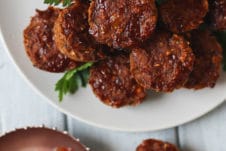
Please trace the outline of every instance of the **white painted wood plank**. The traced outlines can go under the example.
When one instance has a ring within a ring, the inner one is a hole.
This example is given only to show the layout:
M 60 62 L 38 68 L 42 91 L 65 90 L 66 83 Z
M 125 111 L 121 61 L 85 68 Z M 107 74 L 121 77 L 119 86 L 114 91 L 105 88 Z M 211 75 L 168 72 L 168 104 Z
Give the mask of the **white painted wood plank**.
M 6 61 L 5 57 L 3 57 L 3 50 L 1 49 L 3 49 L 1 45 L 1 41 L 0 44 L 0 71 L 1 73 L 1 69 L 5 66 L 3 65 L 7 62 Z M 2 118 L 0 113 L 0 135 L 2 132 Z M 2 98 L 1 97 L 3 96 L 0 95 L 0 104 L 1 106 L 1 102 Z M 0 84 L 1 86 L 1 81 L 2 81 L 0 78 Z M 1 87 L 0 90 L 1 92 Z M 1 107 L 0 109 L 1 111 Z
M 0 136 L 3 132 L 2 127 L 2 120 L 0 115 Z
M 14 66 L 11 62 L 3 49 L 0 43 L 0 129 L 4 132 L 13 129 L 17 127 L 32 126 L 37 126 L 43 124 L 50 127 L 57 127 L 60 129 L 65 129 L 65 120 L 64 115 L 57 111 L 52 107 L 42 98 L 35 93 L 19 75 Z
M 156 132 L 136 133 L 132 133 L 116 132 L 98 128 L 93 127 L 77 121 L 69 117 L 68 120 L 68 131 L 76 137 L 79 137 L 81 141 L 89 147 L 90 147 L 92 151 L 135 151 L 136 146 L 143 140 L 149 138 L 154 138 L 163 140 L 171 142 L 176 144 L 177 140 L 176 139 L 176 134 L 174 129 L 172 129 L 161 131 Z
M 205 116 L 195 121 L 180 127 L 179 130 L 179 135 L 181 147 L 186 151 L 226 151 L 226 146 L 225 142 L 226 138 L 226 102 L 219 107 Z

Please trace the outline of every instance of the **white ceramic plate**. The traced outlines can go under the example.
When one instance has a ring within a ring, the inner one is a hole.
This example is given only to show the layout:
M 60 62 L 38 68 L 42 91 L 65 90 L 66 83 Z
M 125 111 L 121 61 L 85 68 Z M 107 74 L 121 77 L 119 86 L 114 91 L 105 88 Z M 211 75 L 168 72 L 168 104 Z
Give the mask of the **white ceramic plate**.
M 95 97 L 90 88 L 85 89 L 81 89 L 74 95 L 66 97 L 62 103 L 58 103 L 57 94 L 54 90 L 54 85 L 58 79 L 63 75 L 61 74 L 53 74 L 41 71 L 33 67 L 30 62 L 24 51 L 22 31 L 28 25 L 30 18 L 35 12 L 35 8 L 43 8 L 47 7 L 41 3 L 45 0 L 0 0 L 0 24 L 2 35 L 2 40 L 6 47 L 10 56 L 18 68 L 21 74 L 36 92 L 45 97 L 48 101 L 50 103 L 63 112 L 72 116 L 75 118 L 92 125 L 113 130 L 126 131 L 146 131 L 163 129 L 173 127 L 184 123 L 190 121 L 203 115 L 222 103 L 226 96 L 226 74 L 222 73 L 221 77 L 214 89 L 205 89 L 197 92 L 190 90 L 182 89 L 170 94 L 161 94 L 151 93 L 146 101 L 138 107 L 126 107 L 119 109 L 113 109 L 104 105 Z

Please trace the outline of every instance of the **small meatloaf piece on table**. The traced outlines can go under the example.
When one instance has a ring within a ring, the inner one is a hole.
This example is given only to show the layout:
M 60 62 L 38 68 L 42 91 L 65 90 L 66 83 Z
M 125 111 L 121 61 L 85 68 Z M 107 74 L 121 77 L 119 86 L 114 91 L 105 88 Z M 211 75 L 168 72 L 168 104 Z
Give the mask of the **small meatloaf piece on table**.
M 92 67 L 91 66 L 89 82 L 93 90 L 97 97 L 99 97 L 101 101 L 107 105 L 117 108 L 126 105 L 136 105 L 141 103 L 144 98 L 146 94 L 144 88 L 138 85 L 134 78 L 133 77 L 130 72 L 129 57 L 130 56 L 126 55 L 120 54 L 122 55 L 112 57 L 97 63 Z
M 157 9 L 155 4 L 155 0 L 100 0 L 93 0 L 89 9 L 89 16 L 90 34 L 92 34 L 98 42 L 106 44 L 111 47 L 118 48 L 127 48 L 142 42 L 151 36 L 156 26 L 157 20 Z
M 138 83 L 145 88 L 148 89 L 154 90 L 158 92 L 171 92 L 175 89 L 181 88 L 186 83 L 189 76 L 193 68 L 194 60 L 194 55 L 190 47 L 188 42 L 181 36 L 162 31 L 163 32 L 157 32 L 155 36 L 153 36 L 151 40 L 147 42 L 146 46 L 143 48 L 136 48 L 132 49 L 130 56 L 130 60 L 131 72 Z
M 189 79 L 185 85 L 188 88 L 199 89 L 207 87 L 214 87 L 216 82 L 219 77 L 221 69 L 222 57 L 222 48 L 215 37 L 211 34 L 211 32 L 207 30 L 204 31 L 198 30 L 191 32 L 191 39 L 190 37 L 191 46 L 196 57 L 194 65 L 193 70 L 189 78 Z
M 172 32 L 177 33 L 181 33 L 190 31 L 194 29 L 197 29 L 201 23 L 203 23 L 204 20 L 203 20 L 206 15 L 208 11 L 208 0 L 166 0 L 165 2 L 161 4 L 160 9 L 160 13 L 162 20 L 168 29 Z
M 210 16 L 210 20 L 211 26 L 214 28 L 212 29 L 219 30 L 225 30 L 226 28 L 226 0 L 210 0 L 210 10 L 209 14 Z
M 66 70 L 71 69 L 77 66 L 78 63 L 75 62 L 70 59 L 66 56 L 62 54 L 56 46 L 56 45 L 53 38 L 53 29 L 54 23 L 57 18 L 60 11 L 59 9 L 56 9 L 50 6 L 47 10 L 43 11 L 37 10 L 37 13 L 32 19 L 29 26 L 24 30 L 24 43 L 26 50 L 27 53 L 34 66 L 40 69 L 51 72 L 62 72 Z
M 94 38 L 89 34 L 88 16 L 88 12 L 89 2 L 88 2 L 77 0 L 76 2 L 69 7 L 64 9 L 59 15 L 58 19 L 56 21 L 54 28 L 54 33 L 55 41 L 58 47 L 62 53 L 66 55 L 72 59 L 76 61 L 82 62 L 95 61 L 105 58 L 105 56 L 103 45 L 101 45 L 96 43 Z
M 136 151 L 179 151 L 179 149 L 174 145 L 167 142 L 164 142 L 159 140 L 151 139 L 146 139 L 148 140 L 144 140 L 137 148 Z

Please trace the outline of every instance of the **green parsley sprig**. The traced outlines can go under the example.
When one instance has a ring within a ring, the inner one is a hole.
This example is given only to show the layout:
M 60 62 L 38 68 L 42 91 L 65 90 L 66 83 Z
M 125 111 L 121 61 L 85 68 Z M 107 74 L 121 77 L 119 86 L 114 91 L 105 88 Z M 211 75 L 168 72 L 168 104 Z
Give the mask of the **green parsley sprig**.
M 156 2 L 158 5 L 162 4 L 165 0 L 156 0 Z
M 72 5 L 70 4 L 72 4 L 72 0 L 44 0 L 44 2 L 45 4 L 54 5 L 56 6 L 60 4 L 61 2 L 64 8 L 65 7 Z
M 65 73 L 63 77 L 56 83 L 55 87 L 55 91 L 58 91 L 58 97 L 60 102 L 62 101 L 64 96 L 69 93 L 72 94 L 76 92 L 80 86 L 85 87 L 87 87 L 86 86 L 88 82 L 89 75 L 89 71 L 90 67 L 94 64 L 91 62 L 84 64 L 79 67 L 69 71 Z

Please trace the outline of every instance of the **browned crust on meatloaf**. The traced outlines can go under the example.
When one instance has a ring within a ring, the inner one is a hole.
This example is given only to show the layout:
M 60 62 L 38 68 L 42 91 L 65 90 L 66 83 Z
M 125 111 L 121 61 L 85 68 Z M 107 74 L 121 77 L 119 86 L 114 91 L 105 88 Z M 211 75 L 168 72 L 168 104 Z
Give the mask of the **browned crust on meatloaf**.
M 89 10 L 89 16 L 90 34 L 92 34 L 98 42 L 106 44 L 111 47 L 118 48 L 127 48 L 136 45 L 150 37 L 154 30 L 156 26 L 157 18 L 157 11 L 154 0 L 135 0 L 131 1 L 127 0 L 92 0 Z
M 208 0 L 166 0 L 160 7 L 160 14 L 163 21 L 167 28 L 171 31 L 175 33 L 181 33 L 190 31 L 194 29 L 197 29 L 202 22 L 203 24 L 203 20 L 206 15 L 208 11 Z
M 90 77 L 89 82 L 93 90 L 97 97 L 99 97 L 101 101 L 107 105 L 117 108 L 126 105 L 135 105 L 140 104 L 143 100 L 146 94 L 144 88 L 143 88 L 137 84 L 137 83 L 132 76 L 130 72 L 129 66 L 129 57 L 130 56 L 121 54 L 117 56 L 111 57 L 103 61 L 101 61 L 97 63 L 92 67 L 91 68 L 90 73 Z
M 66 70 L 71 69 L 77 66 L 77 63 L 73 61 L 64 55 L 60 53 L 60 52 L 56 46 L 54 41 L 53 38 L 53 29 L 54 23 L 60 11 L 61 10 L 50 7 L 48 9 L 43 11 L 37 10 L 35 15 L 32 19 L 29 25 L 24 31 L 24 43 L 26 50 L 27 54 L 35 67 L 51 72 L 62 72 Z
M 148 140 L 144 140 L 137 148 L 136 151 L 179 151 L 179 149 L 174 145 L 167 142 L 164 142 L 159 140 L 151 139 L 146 139 Z
M 187 81 L 188 77 L 191 72 L 193 68 L 194 59 L 194 55 L 191 48 L 190 48 L 189 44 L 183 37 L 176 34 L 172 34 L 165 32 L 158 32 L 147 44 L 144 48 L 137 48 L 133 49 L 130 55 L 130 63 L 131 71 L 134 77 L 139 84 L 145 88 L 148 89 L 154 90 L 158 92 L 171 92 L 175 89 L 181 88 Z
M 105 58 L 104 50 L 102 45 L 96 43 L 95 39 L 90 35 L 89 34 L 88 29 L 89 31 L 88 18 L 88 10 L 89 4 L 90 3 L 78 0 L 76 2 L 69 7 L 64 9 L 60 14 L 55 24 L 54 29 L 55 37 L 55 41 L 57 45 L 61 52 L 69 57 L 74 60 L 82 62 L 95 61 Z
M 196 30 L 191 33 L 191 37 L 190 42 L 191 40 L 191 46 L 195 55 L 196 59 L 195 58 L 194 68 L 190 76 L 188 81 L 185 85 L 186 88 L 201 89 L 207 87 L 214 87 L 216 82 L 220 75 L 221 66 L 222 60 L 222 48 L 215 37 L 212 35 L 210 31 L 206 30 L 202 31 L 200 30 Z
M 210 0 L 210 14 L 209 12 L 211 27 L 216 30 L 225 30 L 226 28 L 226 0 Z

